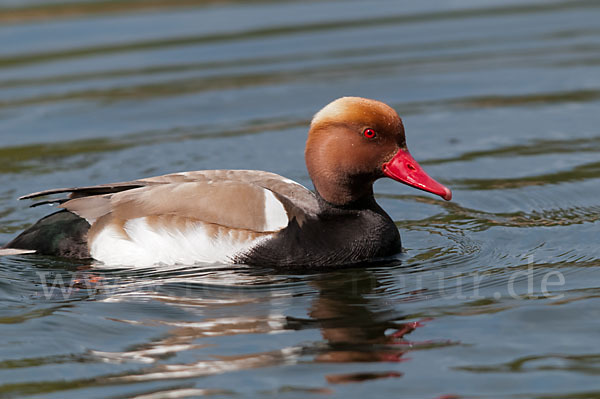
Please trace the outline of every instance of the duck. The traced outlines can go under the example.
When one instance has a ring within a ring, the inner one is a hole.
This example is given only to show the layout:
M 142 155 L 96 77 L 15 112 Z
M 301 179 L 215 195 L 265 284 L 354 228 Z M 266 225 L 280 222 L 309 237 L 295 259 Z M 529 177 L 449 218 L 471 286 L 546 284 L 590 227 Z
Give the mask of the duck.
M 411 155 L 407 147 L 403 122 L 395 110 L 383 102 L 359 97 L 342 97 L 331 102 L 315 114 L 311 121 L 305 148 L 305 163 L 315 191 L 275 173 L 253 170 L 205 170 L 176 173 L 124 182 L 46 190 L 19 197 L 41 201 L 31 205 L 53 204 L 62 209 L 41 219 L 0 249 L 0 254 L 23 254 L 28 253 L 77 259 L 91 259 L 109 266 L 123 265 L 138 266 L 213 263 L 256 265 L 271 267 L 321 267 L 354 264 L 396 255 L 402 250 L 400 234 L 392 218 L 379 206 L 374 197 L 373 183 L 380 178 L 387 178 L 439 196 L 448 202 L 452 197 L 451 190 L 429 176 Z M 47 196 L 55 196 L 48 200 L 39 200 Z

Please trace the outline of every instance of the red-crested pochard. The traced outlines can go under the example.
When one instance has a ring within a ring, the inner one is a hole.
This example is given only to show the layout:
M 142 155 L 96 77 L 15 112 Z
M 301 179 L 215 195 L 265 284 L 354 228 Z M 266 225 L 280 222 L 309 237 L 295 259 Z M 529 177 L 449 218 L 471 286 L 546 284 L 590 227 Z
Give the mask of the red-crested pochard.
M 0 254 L 34 253 L 84 259 L 92 258 L 109 265 L 189 264 L 199 262 L 224 262 L 271 266 L 320 266 L 349 264 L 395 254 L 401 250 L 399 231 L 392 220 L 376 202 L 373 195 L 373 182 L 382 177 L 387 177 L 450 200 L 452 195 L 450 190 L 427 175 L 407 150 L 402 120 L 392 108 L 381 102 L 357 97 L 345 97 L 333 101 L 316 114 L 311 123 L 305 150 L 306 165 L 315 188 L 315 194 L 297 183 L 273 173 L 249 170 L 209 170 L 178 173 L 113 184 L 48 190 L 26 195 L 22 199 L 69 192 L 68 197 L 42 202 L 59 204 L 64 209 L 40 220 L 5 246 Z

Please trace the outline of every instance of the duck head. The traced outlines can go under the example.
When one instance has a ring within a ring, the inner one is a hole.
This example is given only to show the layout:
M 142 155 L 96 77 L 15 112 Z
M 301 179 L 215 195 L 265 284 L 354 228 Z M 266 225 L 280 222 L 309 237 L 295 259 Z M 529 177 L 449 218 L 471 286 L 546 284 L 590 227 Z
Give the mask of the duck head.
M 440 196 L 449 201 L 452 197 L 451 190 L 431 178 L 412 157 L 407 149 L 404 129 L 402 120 L 392 108 L 382 102 L 356 97 L 343 97 L 328 104 L 314 116 L 310 126 L 305 153 L 307 168 L 316 190 L 323 199 L 334 205 L 343 206 L 373 195 L 372 186 L 377 179 L 387 177 L 408 185 Z

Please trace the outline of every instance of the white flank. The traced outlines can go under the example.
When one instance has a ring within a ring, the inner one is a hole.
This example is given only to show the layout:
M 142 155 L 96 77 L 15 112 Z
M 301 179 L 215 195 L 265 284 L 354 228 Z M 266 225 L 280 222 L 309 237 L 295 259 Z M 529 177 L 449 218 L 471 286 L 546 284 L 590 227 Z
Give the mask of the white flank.
M 237 240 L 228 232 L 212 237 L 207 233 L 203 223 L 199 222 L 191 224 L 184 230 L 176 230 L 165 227 L 154 228 L 147 223 L 146 218 L 137 218 L 128 221 L 124 227 L 129 237 L 125 237 L 112 226 L 108 226 L 99 233 L 91 244 L 90 252 L 93 258 L 102 262 L 106 265 L 133 265 L 142 267 L 157 264 L 165 264 L 169 265 L 180 264 L 209 263 L 231 263 L 235 256 L 250 249 L 272 236 L 266 235 L 255 239 Z
M 271 191 L 264 189 L 265 199 L 264 203 L 265 209 L 265 225 L 264 230 L 269 231 L 277 231 L 287 227 L 289 220 L 287 213 L 283 205 L 275 196 Z

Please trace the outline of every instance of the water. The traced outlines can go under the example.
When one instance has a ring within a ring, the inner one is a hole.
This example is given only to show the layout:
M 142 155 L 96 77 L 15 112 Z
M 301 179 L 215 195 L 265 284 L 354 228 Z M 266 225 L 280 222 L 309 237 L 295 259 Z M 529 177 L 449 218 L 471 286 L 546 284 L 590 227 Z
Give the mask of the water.
M 409 1 L 229 2 L 182 0 L 137 2 L 2 0 L 0 14 L 0 244 L 51 210 L 14 201 L 17 196 L 47 188 L 119 181 L 183 170 L 238 168 L 270 170 L 311 186 L 302 160 L 305 135 L 312 113 L 342 94 L 372 97 L 389 103 L 404 117 L 410 150 L 430 174 L 454 189 L 454 200 L 449 203 L 388 180 L 376 183 L 377 200 L 397 222 L 407 251 L 390 262 L 346 270 L 293 274 L 264 269 L 218 265 L 136 269 L 110 269 L 37 256 L 0 258 L 0 397 L 87 398 L 283 397 L 524 398 L 600 398 L 598 333 L 600 326 L 600 200 L 600 4 L 596 1 Z

